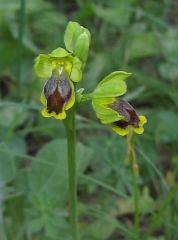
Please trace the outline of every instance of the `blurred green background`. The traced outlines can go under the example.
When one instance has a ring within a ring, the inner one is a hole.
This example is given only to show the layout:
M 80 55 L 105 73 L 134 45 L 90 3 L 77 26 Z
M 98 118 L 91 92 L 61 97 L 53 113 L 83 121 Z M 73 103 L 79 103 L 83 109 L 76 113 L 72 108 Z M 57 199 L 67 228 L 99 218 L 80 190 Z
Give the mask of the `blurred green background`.
M 66 163 L 66 143 L 63 123 L 54 119 L 44 119 L 40 114 L 41 105 L 39 99 L 43 83 L 35 77 L 33 70 L 34 58 L 40 53 L 47 53 L 60 46 L 64 48 L 63 37 L 65 28 L 69 20 L 76 21 L 90 30 L 92 37 L 88 61 L 86 65 L 84 77 L 79 87 L 84 87 L 86 92 L 91 92 L 102 78 L 112 71 L 121 70 L 132 72 L 132 76 L 128 80 L 128 92 L 126 97 L 139 112 L 146 115 L 148 119 L 144 136 L 135 136 L 134 140 L 140 171 L 139 181 L 140 195 L 139 205 L 141 222 L 140 227 L 141 235 L 146 234 L 142 239 L 155 240 L 178 240 L 178 234 L 178 121 L 178 2 L 174 0 L 55 0 L 0 0 L 0 240 L 70 240 L 68 221 L 68 189 Z M 77 130 L 78 190 L 81 240 L 118 240 L 123 239 L 130 240 L 134 239 L 133 226 L 134 204 L 132 194 L 133 183 L 130 165 L 125 162 L 127 148 L 125 139 L 112 132 L 107 126 L 103 126 L 98 122 L 89 102 L 80 106 L 77 112 Z

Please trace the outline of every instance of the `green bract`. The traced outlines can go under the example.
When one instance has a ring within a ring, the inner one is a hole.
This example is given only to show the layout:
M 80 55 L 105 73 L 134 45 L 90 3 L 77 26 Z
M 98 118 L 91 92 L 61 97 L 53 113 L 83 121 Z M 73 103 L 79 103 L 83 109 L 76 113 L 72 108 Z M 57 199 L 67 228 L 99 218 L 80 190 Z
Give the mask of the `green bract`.
M 118 113 L 118 112 L 113 110 L 110 106 L 115 100 L 116 98 L 126 93 L 127 89 L 127 84 L 126 86 L 125 80 L 129 75 L 130 77 L 130 73 L 125 72 L 121 71 L 117 71 L 110 74 L 103 79 L 97 86 L 94 91 L 92 95 L 92 104 L 97 116 L 103 124 L 106 124 L 123 119 L 123 116 Z
M 75 55 L 81 60 L 84 65 L 85 63 L 88 55 L 88 51 L 90 42 L 90 32 L 85 28 L 79 25 L 78 23 L 74 22 L 69 22 L 69 23 L 66 29 L 64 37 L 64 41 L 65 43 L 66 49 Z
M 38 76 L 41 78 L 50 78 L 52 74 L 52 72 L 56 70 L 61 66 L 63 66 L 66 72 L 70 77 L 70 78 L 73 82 L 77 82 L 81 80 L 82 76 L 82 72 L 81 67 L 82 69 L 82 64 L 78 57 L 74 56 L 63 48 L 58 48 L 54 50 L 49 54 L 40 54 L 36 59 L 34 68 L 37 75 Z

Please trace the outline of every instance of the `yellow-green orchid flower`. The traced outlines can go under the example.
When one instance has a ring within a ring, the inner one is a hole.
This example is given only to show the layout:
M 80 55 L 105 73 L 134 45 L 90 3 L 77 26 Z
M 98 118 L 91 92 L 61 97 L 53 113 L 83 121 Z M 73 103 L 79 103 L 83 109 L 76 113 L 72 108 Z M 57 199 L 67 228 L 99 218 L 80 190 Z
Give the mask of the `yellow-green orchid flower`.
M 134 109 L 129 103 L 125 101 L 120 99 L 119 97 L 125 94 L 127 90 L 127 86 L 124 80 L 131 74 L 126 72 L 121 71 L 117 71 L 112 73 L 103 79 L 98 85 L 92 94 L 92 104 L 97 116 L 103 124 L 108 124 L 116 132 L 120 135 L 124 136 L 128 134 L 130 130 L 134 130 L 134 132 L 141 135 L 144 131 L 143 125 L 145 124 L 147 120 L 144 116 L 139 116 Z
M 82 76 L 82 64 L 78 57 L 74 56 L 63 48 L 57 48 L 49 54 L 40 54 L 36 59 L 34 68 L 36 73 L 40 78 L 44 78 L 48 79 L 44 86 L 41 96 L 41 101 L 45 108 L 42 111 L 42 115 L 45 117 L 54 117 L 57 119 L 65 119 L 66 115 L 65 111 L 72 107 L 75 101 L 75 95 L 73 82 L 77 82 L 81 80 Z

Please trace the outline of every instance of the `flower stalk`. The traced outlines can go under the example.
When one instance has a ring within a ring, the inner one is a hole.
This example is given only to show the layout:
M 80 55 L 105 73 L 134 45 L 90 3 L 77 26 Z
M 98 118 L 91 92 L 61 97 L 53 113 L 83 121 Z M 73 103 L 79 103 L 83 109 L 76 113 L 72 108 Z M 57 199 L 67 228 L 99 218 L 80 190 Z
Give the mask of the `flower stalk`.
M 138 240 L 140 239 L 140 221 L 139 204 L 139 190 L 137 182 L 137 179 L 139 175 L 139 167 L 137 163 L 136 156 L 134 148 L 132 144 L 132 141 L 133 131 L 130 131 L 128 135 L 127 136 L 128 151 L 127 154 L 128 159 L 131 161 L 132 172 L 133 188 L 134 207 L 134 223 L 135 239 Z
M 136 239 L 139 240 L 140 238 L 140 220 L 139 205 L 139 189 L 137 183 L 137 177 L 138 177 L 135 173 L 134 175 L 134 170 L 132 171 L 133 181 L 133 187 L 134 201 L 135 211 L 134 220 L 134 224 Z
M 76 138 L 75 119 L 75 106 L 73 106 L 68 112 L 67 119 L 66 117 L 65 123 L 67 139 L 68 165 L 68 172 L 69 190 L 69 194 L 70 214 L 70 219 L 71 229 L 72 239 L 74 240 L 78 240 L 78 223 L 77 204 L 77 182 L 76 163 Z

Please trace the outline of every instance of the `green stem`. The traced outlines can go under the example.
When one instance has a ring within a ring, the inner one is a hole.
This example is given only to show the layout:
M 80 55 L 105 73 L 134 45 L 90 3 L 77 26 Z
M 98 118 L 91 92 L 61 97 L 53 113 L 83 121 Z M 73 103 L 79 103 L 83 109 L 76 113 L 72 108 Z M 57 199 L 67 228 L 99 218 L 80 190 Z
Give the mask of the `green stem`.
M 93 96 L 93 93 L 88 93 L 90 94 L 83 94 L 81 101 L 82 102 L 84 102 L 92 100 Z
M 139 221 L 140 223 L 139 214 L 139 189 L 137 183 L 137 177 L 134 173 L 133 171 L 133 186 L 134 202 L 135 210 L 134 221 L 134 225 L 136 237 L 137 240 L 140 239 L 139 228 Z
M 131 160 L 132 168 L 133 184 L 133 188 L 134 206 L 134 225 L 135 235 L 135 239 L 138 240 L 140 239 L 140 221 L 139 204 L 139 190 L 137 182 L 137 180 L 139 173 L 139 168 L 137 163 L 136 154 L 134 148 L 132 144 L 132 132 L 130 132 L 127 137 L 128 151 L 127 156 L 128 154 L 128 158 Z
M 77 184 L 76 165 L 76 139 L 75 120 L 75 107 L 73 107 L 67 112 L 66 127 L 67 138 L 68 150 L 68 169 L 69 189 L 69 193 L 70 213 L 70 219 L 71 227 L 72 239 L 74 240 L 78 240 L 78 225 L 77 206 Z
M 17 69 L 17 77 L 18 87 L 20 87 L 21 83 L 21 69 L 22 57 L 23 43 L 22 45 L 23 39 L 24 30 L 25 20 L 25 6 L 26 2 L 25 1 L 27 0 L 21 0 L 21 3 L 19 11 L 19 21 L 18 38 L 18 43 L 17 52 L 18 56 Z

